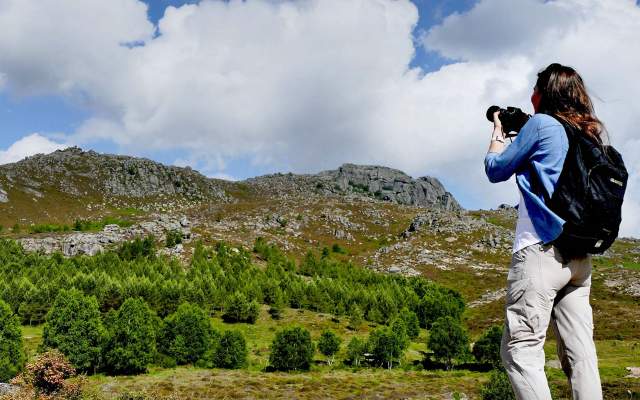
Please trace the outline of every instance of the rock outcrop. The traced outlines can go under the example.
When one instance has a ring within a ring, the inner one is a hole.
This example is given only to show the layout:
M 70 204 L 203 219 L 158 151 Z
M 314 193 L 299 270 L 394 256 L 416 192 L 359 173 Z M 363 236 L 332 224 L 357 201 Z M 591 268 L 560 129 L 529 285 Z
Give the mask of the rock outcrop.
M 164 165 L 147 159 L 85 151 L 77 147 L 72 147 L 47 154 L 37 154 L 16 163 L 0 165 L 0 176 L 8 185 L 39 199 L 46 195 L 45 190 L 56 190 L 71 196 L 94 195 L 116 197 L 130 197 L 137 198 L 161 195 L 165 196 L 178 195 L 193 199 L 224 199 L 226 195 L 219 180 L 210 179 L 191 169 Z M 0 200 L 6 197 L 6 192 L 2 190 Z
M 183 240 L 187 241 L 191 240 L 191 222 L 185 217 L 174 217 L 166 215 L 159 215 L 153 220 L 147 221 L 125 228 L 115 225 L 108 225 L 100 232 L 91 233 L 85 232 L 80 232 L 62 235 L 33 238 L 23 238 L 18 240 L 27 252 L 38 252 L 44 254 L 59 252 L 68 257 L 79 255 L 87 255 L 91 256 L 103 251 L 108 247 L 138 237 L 152 235 L 157 239 L 164 239 L 167 232 L 177 231 L 182 234 Z M 178 248 L 182 251 L 182 245 Z
M 451 211 L 457 211 L 462 209 L 452 194 L 447 191 L 438 179 L 426 176 L 415 179 L 401 171 L 387 167 L 349 164 L 344 164 L 337 169 L 325 171 L 315 174 L 272 174 L 249 179 L 242 182 L 257 192 L 280 197 L 294 195 L 343 195 L 407 205 L 412 205 Z

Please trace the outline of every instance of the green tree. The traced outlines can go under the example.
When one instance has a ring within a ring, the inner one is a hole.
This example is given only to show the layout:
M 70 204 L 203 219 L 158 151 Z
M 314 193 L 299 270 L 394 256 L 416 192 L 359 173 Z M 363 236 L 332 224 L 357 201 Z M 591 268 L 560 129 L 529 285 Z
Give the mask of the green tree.
M 415 312 L 412 311 L 405 307 L 401 311 L 399 315 L 401 319 L 405 322 L 406 328 L 406 333 L 410 339 L 415 339 L 419 336 L 420 332 L 420 327 L 419 320 Z
M 247 322 L 252 324 L 255 323 L 259 315 L 259 305 L 254 301 L 249 302 L 243 293 L 237 292 L 231 295 L 225 306 L 225 312 L 222 317 L 225 322 Z
M 390 369 L 393 368 L 394 361 L 398 363 L 403 354 L 403 345 L 402 338 L 398 337 L 394 331 L 389 327 L 382 327 L 376 329 L 370 333 L 367 343 L 367 348 L 371 353 L 375 364 L 379 366 L 385 366 Z
M 353 337 L 349 342 L 347 346 L 346 354 L 345 363 L 352 366 L 357 367 L 364 361 L 364 355 L 367 351 L 366 345 L 368 344 L 363 340 L 357 337 Z
M 329 330 L 322 331 L 322 333 L 318 343 L 318 348 L 323 355 L 330 357 L 329 362 L 330 366 L 333 362 L 335 354 L 339 351 L 342 340 L 333 332 Z
M 241 368 L 246 364 L 247 354 L 248 353 L 246 341 L 243 335 L 240 331 L 230 330 L 224 332 L 218 344 L 215 348 L 213 359 L 213 365 L 218 368 L 236 369 Z
M 108 338 L 106 342 L 104 359 L 107 372 L 118 374 L 133 374 L 145 372 L 149 363 L 154 359 L 156 348 L 157 318 L 143 300 L 138 298 L 134 299 L 130 298 L 125 301 L 117 311 L 111 311 L 105 319 Z
M 25 355 L 23 345 L 22 333 L 20 327 L 20 319 L 15 315 L 11 309 L 4 301 L 0 300 L 0 380 L 5 382 L 12 378 L 23 368 L 25 361 Z
M 358 330 L 361 326 L 364 320 L 364 315 L 362 310 L 357 304 L 353 304 L 349 310 L 349 321 L 348 328 L 354 330 Z
M 396 338 L 399 342 L 402 350 L 406 350 L 409 346 L 410 342 L 410 339 L 407 333 L 407 328 L 406 323 L 401 317 L 397 317 L 391 324 L 391 331 L 395 334 Z
M 158 344 L 158 350 L 163 353 L 173 357 L 179 365 L 190 363 L 194 363 L 198 360 L 211 348 L 215 335 L 209 317 L 199 306 L 188 303 L 183 303 L 178 308 L 176 312 L 170 315 L 165 318 L 162 330 Z
M 479 363 L 489 365 L 494 368 L 501 366 L 500 347 L 503 328 L 500 326 L 494 325 L 485 330 L 473 346 L 472 352 L 474 356 Z
M 506 373 L 501 370 L 493 370 L 490 375 L 489 380 L 481 389 L 481 396 L 482 400 L 515 400 L 515 396 L 512 389 L 510 382 Z
M 315 349 L 308 330 L 300 327 L 284 328 L 277 333 L 272 343 L 269 361 L 270 365 L 276 370 L 286 371 L 293 370 L 309 370 L 312 362 Z
M 440 317 L 450 316 L 459 320 L 465 308 L 464 302 L 460 294 L 452 290 L 440 287 L 435 287 L 427 291 L 422 298 L 418 306 L 417 313 L 421 326 L 430 329 L 432 324 Z
M 94 296 L 86 296 L 76 288 L 69 290 L 61 290 L 56 298 L 47 315 L 43 331 L 43 346 L 59 349 L 69 360 L 77 370 L 87 372 L 95 371 L 99 366 L 103 342 L 105 333 L 97 301 Z
M 469 339 L 466 331 L 458 320 L 450 316 L 446 316 L 440 318 L 434 322 L 429 333 L 428 346 L 433 352 L 436 359 L 445 362 L 447 369 L 452 369 L 454 359 L 459 358 L 468 353 L 469 345 Z

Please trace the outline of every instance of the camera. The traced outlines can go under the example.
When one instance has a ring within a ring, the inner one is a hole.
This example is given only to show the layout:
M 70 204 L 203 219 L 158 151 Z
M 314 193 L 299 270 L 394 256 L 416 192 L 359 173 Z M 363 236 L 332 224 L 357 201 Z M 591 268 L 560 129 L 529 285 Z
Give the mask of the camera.
M 500 111 L 499 116 L 506 137 L 511 137 L 516 136 L 521 129 L 531 116 L 520 109 L 516 107 L 508 107 L 504 109 L 498 106 L 494 105 L 489 107 L 486 113 L 487 119 L 491 122 L 493 122 L 493 115 L 496 111 Z

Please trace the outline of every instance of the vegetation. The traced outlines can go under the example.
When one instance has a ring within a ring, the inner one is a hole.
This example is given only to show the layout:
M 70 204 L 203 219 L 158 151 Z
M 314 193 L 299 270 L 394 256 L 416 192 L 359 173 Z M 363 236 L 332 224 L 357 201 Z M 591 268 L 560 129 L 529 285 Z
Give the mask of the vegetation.
M 515 400 L 515 396 L 513 393 L 509 379 L 504 371 L 495 369 L 491 372 L 489 380 L 481 389 L 481 396 L 482 400 Z
M 80 291 L 76 289 L 66 290 L 62 289 L 59 293 L 47 315 L 43 333 L 43 343 L 45 347 L 55 348 L 63 352 L 77 370 L 85 372 L 95 371 L 99 365 L 105 333 L 97 301 L 94 296 L 86 296 Z
M 464 328 L 458 320 L 450 316 L 446 316 L 440 318 L 434 322 L 429 336 L 428 347 L 432 350 L 436 360 L 443 361 L 448 369 L 452 368 L 455 359 L 459 359 L 468 354 L 469 348 L 469 338 Z
M 0 300 L 0 381 L 5 382 L 14 377 L 24 366 L 25 358 L 22 335 L 20 328 L 20 322 L 18 318 L 4 301 Z
M 246 363 L 248 351 L 246 341 L 241 332 L 234 330 L 229 330 L 224 332 L 218 343 L 215 347 L 211 366 L 219 368 L 236 369 L 244 367 Z
M 145 372 L 156 354 L 156 336 L 159 324 L 155 316 L 144 301 L 139 298 L 128 298 L 117 311 L 111 310 L 104 319 L 107 330 L 107 338 L 104 359 L 106 372 L 117 374 L 135 374 Z
M 166 237 L 165 244 L 167 248 L 170 248 L 182 243 L 183 238 L 182 234 L 183 233 L 178 230 L 172 230 L 166 233 Z
M 305 371 L 310 369 L 315 349 L 308 330 L 300 327 L 294 327 L 292 328 L 286 328 L 278 332 L 272 344 L 269 361 L 270 365 L 273 369 L 282 371 L 299 370 Z
M 479 363 L 491 366 L 493 368 L 497 368 L 501 366 L 500 347 L 503 327 L 494 325 L 485 330 L 479 339 L 474 343 L 472 352 L 475 358 Z
M 76 371 L 63 354 L 56 350 L 52 350 L 44 353 L 38 356 L 26 366 L 25 371 L 14 381 L 22 386 L 22 396 L 18 398 L 55 399 L 79 399 L 81 394 L 81 389 L 78 384 L 69 382 L 68 379 L 76 376 Z
M 333 332 L 329 330 L 325 330 L 322 334 L 318 343 L 318 348 L 323 355 L 330 357 L 329 364 L 332 364 L 334 359 L 335 354 L 339 351 L 342 340 Z
M 158 350 L 174 359 L 178 365 L 194 363 L 202 358 L 206 352 L 210 350 L 217 335 L 212 326 L 209 317 L 199 306 L 187 303 L 184 303 L 178 307 L 176 312 L 166 317 L 164 321 L 164 325 L 158 343 Z

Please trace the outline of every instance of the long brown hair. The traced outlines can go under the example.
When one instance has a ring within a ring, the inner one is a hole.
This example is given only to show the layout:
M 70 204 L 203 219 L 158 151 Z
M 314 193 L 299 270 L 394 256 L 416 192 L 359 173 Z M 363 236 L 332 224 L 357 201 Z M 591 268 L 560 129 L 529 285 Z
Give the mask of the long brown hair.
M 561 119 L 598 143 L 602 144 L 606 136 L 606 131 L 602 122 L 596 117 L 592 103 L 582 79 L 575 69 L 554 62 L 537 74 L 536 89 L 541 96 L 538 111 Z

